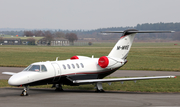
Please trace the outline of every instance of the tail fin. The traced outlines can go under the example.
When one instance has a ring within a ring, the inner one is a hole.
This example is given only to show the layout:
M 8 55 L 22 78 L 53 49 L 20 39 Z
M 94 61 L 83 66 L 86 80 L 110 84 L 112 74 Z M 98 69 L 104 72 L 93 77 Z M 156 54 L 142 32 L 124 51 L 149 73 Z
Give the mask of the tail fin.
M 128 33 L 128 31 L 138 31 L 136 30 L 127 30 L 125 31 L 124 31 L 122 36 L 121 36 L 119 40 L 116 44 L 111 51 L 108 56 L 111 57 L 119 58 L 124 59 L 126 58 L 129 52 L 134 39 L 136 33 Z
M 123 34 L 119 40 L 116 44 L 111 51 L 108 56 L 111 57 L 117 58 L 126 59 L 131 47 L 136 33 L 170 33 L 175 31 L 139 31 L 135 29 L 130 29 L 128 30 L 122 31 L 102 32 L 103 33 L 123 33 Z

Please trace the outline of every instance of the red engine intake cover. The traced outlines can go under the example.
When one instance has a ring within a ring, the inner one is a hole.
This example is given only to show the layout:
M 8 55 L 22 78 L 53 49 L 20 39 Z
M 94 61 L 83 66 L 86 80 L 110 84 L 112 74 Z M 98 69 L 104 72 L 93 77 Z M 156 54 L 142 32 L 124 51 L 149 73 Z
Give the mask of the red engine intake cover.
M 105 56 L 101 56 L 103 57 L 100 57 L 98 61 L 98 65 L 102 68 L 106 68 L 108 66 L 109 62 L 108 58 Z
M 70 58 L 71 60 L 75 59 L 79 59 L 78 56 L 74 56 Z

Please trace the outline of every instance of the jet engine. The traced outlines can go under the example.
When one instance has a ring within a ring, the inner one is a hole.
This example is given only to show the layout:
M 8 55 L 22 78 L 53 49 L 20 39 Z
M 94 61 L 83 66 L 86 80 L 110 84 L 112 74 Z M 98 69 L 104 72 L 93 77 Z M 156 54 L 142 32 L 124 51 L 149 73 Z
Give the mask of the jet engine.
M 119 67 L 123 65 L 128 61 L 126 60 L 116 58 L 112 58 L 107 56 L 103 56 L 101 57 L 100 57 L 98 61 L 98 65 L 102 68 L 114 68 Z

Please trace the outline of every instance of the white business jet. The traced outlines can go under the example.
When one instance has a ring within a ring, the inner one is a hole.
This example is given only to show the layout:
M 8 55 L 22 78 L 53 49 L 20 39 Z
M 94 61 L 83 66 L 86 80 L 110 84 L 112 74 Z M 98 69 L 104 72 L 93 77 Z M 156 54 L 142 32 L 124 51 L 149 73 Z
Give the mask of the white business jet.
M 13 75 L 8 79 L 8 84 L 14 86 L 24 86 L 24 90 L 23 90 L 21 95 L 23 96 L 27 96 L 28 94 L 27 92 L 28 86 L 41 85 L 49 84 L 53 84 L 52 88 L 53 87 L 56 87 L 56 90 L 62 91 L 63 90 L 61 85 L 67 85 L 76 86 L 84 84 L 95 84 L 97 91 L 103 92 L 104 91 L 102 85 L 102 83 L 106 82 L 108 83 L 120 81 L 120 82 L 127 81 L 132 81 L 148 79 L 172 78 L 175 78 L 175 76 L 166 76 L 144 77 L 125 78 L 103 79 L 103 78 L 109 75 L 117 70 L 125 64 L 127 63 L 127 57 L 134 39 L 136 33 L 170 33 L 174 31 L 140 31 L 133 29 L 129 29 L 131 30 L 107 32 L 101 32 L 104 33 L 123 33 L 119 40 L 116 44 L 111 51 L 108 56 L 103 56 L 99 58 L 90 57 L 82 56 L 74 56 L 69 59 L 65 60 L 60 60 L 59 62 L 58 58 L 54 61 L 39 62 L 33 63 L 26 68 L 22 71 L 18 73 L 8 72 L 3 72 L 3 74 Z

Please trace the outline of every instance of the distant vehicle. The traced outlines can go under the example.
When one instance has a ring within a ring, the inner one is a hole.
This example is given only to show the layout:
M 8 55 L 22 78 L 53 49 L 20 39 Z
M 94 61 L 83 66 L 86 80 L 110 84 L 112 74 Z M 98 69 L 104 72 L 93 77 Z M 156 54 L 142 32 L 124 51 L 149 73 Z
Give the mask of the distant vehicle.
M 16 86 L 24 86 L 24 90 L 23 90 L 21 95 L 24 96 L 28 95 L 27 91 L 28 87 L 29 86 L 40 85 L 49 84 L 53 84 L 52 88 L 53 87 L 56 87 L 56 90 L 62 91 L 63 90 L 61 85 L 65 84 L 66 85 L 76 86 L 84 84 L 95 84 L 97 91 L 103 92 L 104 91 L 102 85 L 102 83 L 106 82 L 108 83 L 120 81 L 122 82 L 125 81 L 132 81 L 148 79 L 172 78 L 175 78 L 175 76 L 166 76 L 144 77 L 124 78 L 102 79 L 105 77 L 109 75 L 117 70 L 127 63 L 127 57 L 134 39 L 136 33 L 170 33 L 174 31 L 140 31 L 133 29 L 132 30 L 118 31 L 102 32 L 105 33 L 123 33 L 119 40 L 116 44 L 111 51 L 108 56 L 103 56 L 99 58 L 94 58 L 92 55 L 92 58 L 84 56 L 74 56 L 69 59 L 65 60 L 61 60 L 59 61 L 57 57 L 56 61 L 39 62 L 33 63 L 26 68 L 22 71 L 18 73 L 8 72 L 4 72 L 1 74 L 5 74 L 12 75 L 9 79 L 8 81 L 9 85 Z

